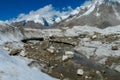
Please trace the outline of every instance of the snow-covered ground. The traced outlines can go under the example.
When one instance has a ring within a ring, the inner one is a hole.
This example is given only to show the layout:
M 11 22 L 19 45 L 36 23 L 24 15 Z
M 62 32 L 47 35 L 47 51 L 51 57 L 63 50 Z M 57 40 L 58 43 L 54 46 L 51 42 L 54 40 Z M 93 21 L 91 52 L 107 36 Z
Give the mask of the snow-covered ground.
M 25 37 L 27 38 L 38 37 L 42 37 L 55 36 L 64 36 L 62 30 L 60 29 L 41 29 L 43 30 L 39 29 L 32 29 L 28 28 L 28 30 L 26 27 L 25 32 Z
M 4 51 L 8 48 L 9 49 L 14 49 L 19 48 L 17 49 L 21 48 L 19 49 L 23 48 L 23 44 L 19 41 L 23 38 L 23 35 L 19 30 L 14 27 L 10 27 L 12 26 L 6 24 L 2 22 L 0 22 L 0 80 L 58 80 L 54 78 L 53 78 L 42 72 L 37 68 L 36 67 L 32 67 L 32 68 L 27 65 L 32 61 L 30 60 L 29 59 L 18 56 L 11 56 L 9 55 L 9 51 Z M 4 43 L 8 42 L 7 43 L 7 44 Z M 7 46 L 7 47 L 4 46 L 8 45 Z
M 6 42 L 19 41 L 23 38 L 23 35 L 19 29 L 15 27 L 11 26 L 10 25 L 3 22 L 0 22 L 0 45 Z
M 119 49 L 115 51 L 111 50 L 111 47 L 115 45 L 119 47 L 120 47 L 119 44 L 120 46 L 119 42 L 120 40 L 116 41 L 119 43 L 117 45 L 115 42 L 111 43 L 106 43 L 102 44 L 103 41 L 91 41 L 90 38 L 89 36 L 89 38 L 85 38 L 81 39 L 80 44 L 80 45 L 75 48 L 80 52 L 81 52 L 89 58 L 89 57 L 94 55 L 95 56 L 101 58 L 101 59 L 109 56 L 115 57 L 116 56 L 120 56 L 120 49 Z M 85 26 L 76 26 L 71 29 L 67 29 L 66 33 L 65 31 L 65 36 L 79 36 L 81 34 L 87 34 L 93 36 L 97 36 L 93 34 L 96 32 L 96 33 L 100 33 L 102 35 L 118 34 L 120 34 L 120 26 L 109 27 L 105 29 L 100 29 L 95 27 Z
M 9 56 L 7 52 L 6 52 L 0 48 L 0 80 L 9 80 L 7 79 L 16 80 L 53 80 L 55 79 L 41 72 L 36 68 L 35 67 L 33 68 L 28 67 L 27 65 L 29 62 L 29 60 L 18 56 L 19 57 L 13 57 Z M 79 36 L 81 34 L 86 34 L 91 36 L 96 37 L 95 33 L 98 33 L 103 36 L 106 35 L 114 34 L 116 35 L 120 34 L 120 26 L 109 27 L 105 29 L 100 29 L 95 27 L 85 26 L 74 26 L 73 28 L 69 28 L 51 29 L 38 30 L 36 29 L 25 29 L 25 35 L 24 37 L 30 38 L 31 37 L 38 37 L 59 36 L 66 37 L 70 36 L 74 37 L 75 36 Z M 94 56 L 97 62 L 104 64 L 107 59 L 107 57 L 111 56 L 114 57 L 119 57 L 120 55 L 120 40 L 114 41 L 110 43 L 102 43 L 102 41 L 92 41 L 90 37 L 85 37 L 87 38 L 80 38 L 80 43 L 75 49 L 83 54 L 88 58 L 91 58 L 89 57 Z M 0 34 L 0 43 L 2 44 L 6 42 L 10 42 L 14 41 L 18 42 L 23 38 L 23 35 L 18 31 L 7 32 L 3 32 L 4 30 L 5 29 L 1 29 Z M 120 67 L 119 68 L 119 64 L 112 64 L 114 65 L 110 66 L 118 71 L 119 71 Z M 115 45 L 116 47 L 116 45 L 118 46 L 118 50 L 111 50 L 111 47 Z M 16 43 L 14 43 L 13 45 L 14 47 Z M 18 45 L 22 43 L 17 43 Z
M 45 36 L 53 36 L 51 35 L 56 36 L 79 36 L 81 34 L 85 34 L 95 37 L 96 37 L 98 36 L 94 34 L 97 33 L 98 33 L 103 36 L 105 35 L 116 34 L 118 34 L 116 35 L 120 34 L 120 26 L 109 27 L 105 29 L 100 29 L 95 27 L 85 26 L 75 26 L 72 28 L 66 28 L 68 29 L 62 28 L 65 30 L 63 31 L 60 29 L 54 29 L 40 30 L 32 29 L 34 30 L 28 29 L 26 29 L 26 35 L 27 37 L 31 37 L 36 36 L 36 37 Z M 95 50 L 96 50 L 96 53 L 94 53 L 98 56 L 120 56 L 119 52 L 120 50 L 116 51 L 112 51 L 111 48 L 113 46 L 117 44 L 114 42 L 108 44 L 106 43 L 107 44 L 102 44 L 102 41 L 91 41 L 89 36 L 88 38 L 79 39 L 82 40 L 79 42 L 83 44 L 81 45 L 85 45 L 80 47 L 79 45 L 79 50 L 85 51 L 84 50 L 88 52 L 86 52 L 90 57 L 91 53 L 92 55 Z M 120 40 L 116 41 L 119 42 L 119 41 Z M 96 49 L 97 47 L 97 51 Z M 112 54 L 113 53 L 115 54 Z
M 56 79 L 51 77 L 37 69 L 38 68 L 33 67 L 31 68 L 27 66 L 27 64 L 31 61 L 22 57 L 18 56 L 13 57 L 8 55 L 9 54 L 0 48 L 0 80 L 58 80 Z
M 89 36 L 82 38 L 80 38 L 80 40 L 79 45 L 75 47 L 75 50 L 81 53 L 88 58 L 92 58 L 93 59 L 97 62 L 102 64 L 106 64 L 105 63 L 109 56 L 110 57 L 114 57 L 112 58 L 120 57 L 120 26 L 109 27 L 105 29 L 100 29 L 95 27 L 85 26 L 76 26 L 70 29 L 67 29 L 65 33 L 63 34 L 66 36 L 78 36 L 82 34 L 86 34 Z M 116 64 L 113 62 L 111 62 L 112 64 L 111 68 L 116 69 L 114 70 L 120 71 L 120 67 L 119 63 L 117 64 Z M 112 40 L 113 37 L 114 38 L 116 39 L 113 39 L 113 41 L 109 42 L 103 40 L 107 40 L 102 36 L 107 36 L 111 37 L 110 39 L 108 38 L 106 39 Z M 98 35 L 94 33 L 97 33 L 103 37 L 102 39 L 97 38 L 99 39 L 97 40 L 98 39 L 94 40 L 94 39 L 92 40 L 91 38 L 96 38 L 99 36 Z M 113 50 L 112 47 L 115 46 L 117 47 L 117 50 Z M 116 36 L 117 38 L 115 38 Z M 112 36 L 109 36 L 110 35 Z
M 113 34 L 120 34 L 120 24 L 119 26 L 115 26 L 106 28 L 104 29 L 100 29 L 95 27 L 85 26 L 74 26 L 73 28 L 69 29 L 66 30 L 65 35 L 68 36 L 78 36 L 80 34 L 87 33 L 94 34 L 94 32 L 100 33 L 104 35 Z
M 42 29 L 37 30 L 39 29 L 34 29 L 26 28 L 25 31 L 25 37 L 29 37 L 28 38 L 35 36 L 33 37 L 38 37 L 53 36 L 79 36 L 81 34 L 88 33 L 90 35 L 94 35 L 95 31 L 96 33 L 100 33 L 102 35 L 116 34 L 120 34 L 120 24 L 119 26 L 115 26 L 106 28 L 104 29 L 100 29 L 96 27 L 86 26 L 74 26 L 73 28 L 69 28 L 55 29 L 44 29 L 40 30 Z

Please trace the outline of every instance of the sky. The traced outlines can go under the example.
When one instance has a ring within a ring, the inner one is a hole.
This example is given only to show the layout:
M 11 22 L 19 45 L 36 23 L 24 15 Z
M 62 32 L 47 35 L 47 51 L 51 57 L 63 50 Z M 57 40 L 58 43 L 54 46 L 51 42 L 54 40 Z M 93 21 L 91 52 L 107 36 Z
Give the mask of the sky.
M 61 11 L 67 7 L 70 6 L 72 6 L 70 7 L 74 9 L 79 6 L 85 2 L 85 0 L 1 0 L 0 3 L 0 20 L 8 20 L 14 18 L 15 18 L 20 14 L 22 13 L 27 14 L 31 11 L 34 11 L 39 9 L 47 5 L 51 4 L 56 10 L 60 10 Z

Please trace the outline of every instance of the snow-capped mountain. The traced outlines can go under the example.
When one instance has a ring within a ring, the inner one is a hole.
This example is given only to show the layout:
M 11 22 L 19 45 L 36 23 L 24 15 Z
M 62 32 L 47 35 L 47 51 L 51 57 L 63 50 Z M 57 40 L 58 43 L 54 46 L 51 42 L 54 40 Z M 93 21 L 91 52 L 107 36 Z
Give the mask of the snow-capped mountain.
M 22 23 L 23 24 L 24 22 L 24 26 L 29 24 L 31 21 L 33 25 L 34 24 L 36 23 L 40 25 L 37 26 L 50 26 L 54 24 L 54 23 L 58 23 L 61 22 L 61 21 L 66 19 L 70 16 L 75 14 L 75 12 L 73 13 L 71 8 L 70 7 L 68 11 L 59 12 L 61 11 L 57 11 L 51 6 L 53 5 L 48 5 L 36 11 L 32 11 L 28 14 L 21 14 L 18 16 L 19 17 L 10 21 L 9 22 L 16 26 L 20 25 Z
M 93 1 L 89 1 L 85 2 L 85 4 L 79 7 L 79 14 L 76 15 L 72 18 L 65 21 L 59 24 L 61 25 L 58 26 L 65 26 L 69 27 L 69 26 L 73 27 L 71 26 L 77 26 L 79 25 L 84 26 L 82 25 L 96 26 L 100 28 L 107 28 L 105 27 L 120 25 L 120 0 L 91 0 Z
M 77 25 L 84 26 L 84 25 L 95 26 L 101 28 L 105 28 L 111 26 L 115 26 L 120 25 L 120 1 L 118 0 L 94 0 L 90 1 L 86 1 L 82 6 L 78 7 L 74 10 L 70 9 L 69 11 L 64 11 L 62 12 L 54 10 L 54 7 L 53 9 L 52 5 L 45 6 L 45 7 L 36 11 L 32 11 L 28 14 L 22 14 L 17 18 L 11 21 L 12 25 L 17 26 L 29 27 L 36 28 L 45 28 L 45 26 L 55 26 L 52 24 L 56 24 L 58 26 L 63 27 L 68 26 L 66 27 L 79 26 Z

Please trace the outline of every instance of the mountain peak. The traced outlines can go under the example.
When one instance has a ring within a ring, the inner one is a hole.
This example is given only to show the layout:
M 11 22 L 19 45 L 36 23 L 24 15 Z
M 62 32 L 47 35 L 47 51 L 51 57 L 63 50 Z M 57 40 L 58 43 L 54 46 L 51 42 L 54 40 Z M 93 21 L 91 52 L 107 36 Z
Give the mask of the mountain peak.
M 39 23 L 45 26 L 48 25 L 46 26 L 51 26 L 52 24 L 60 22 L 60 21 L 65 19 L 69 17 L 68 15 L 71 11 L 70 10 L 66 11 L 62 11 L 62 12 L 55 10 L 53 6 L 51 5 L 46 5 L 46 6 L 35 11 L 31 11 L 27 14 L 20 14 L 16 19 L 10 20 L 11 23 L 24 21 L 28 22 L 29 21 L 34 21 L 35 23 Z
M 116 2 L 120 3 L 120 0 L 92 0 L 93 4 L 94 2 L 97 3 L 102 4 L 103 3 L 107 3 Z
M 101 28 L 105 28 L 107 27 L 120 25 L 120 0 L 94 0 L 90 1 L 87 1 L 85 4 L 80 7 L 80 11 L 78 15 L 72 19 L 70 21 L 69 19 L 67 23 L 65 22 L 60 24 L 60 26 L 69 26 L 67 27 L 71 26 L 69 27 L 76 26 L 85 26 L 83 25 L 93 26 Z
M 59 26 L 71 26 L 69 27 L 73 26 L 77 26 L 81 25 L 81 26 L 85 25 L 94 26 L 101 28 L 107 28 L 105 27 L 120 25 L 120 0 L 88 0 L 90 1 L 86 1 L 83 5 L 79 7 L 74 10 L 69 11 L 65 12 L 64 11 L 62 12 L 54 10 L 54 7 L 53 9 L 52 5 L 45 6 L 45 7 L 36 11 L 32 11 L 28 14 L 24 14 L 20 15 L 17 19 L 13 20 L 13 23 L 17 22 L 19 22 L 14 25 L 24 23 L 21 21 L 25 21 L 26 25 L 30 25 L 31 23 L 38 24 L 39 22 L 39 25 L 46 26 L 55 26 L 52 24 L 55 24 Z M 30 24 L 27 24 L 28 23 Z
M 6 23 L 4 21 L 0 21 L 0 26 L 6 26 Z

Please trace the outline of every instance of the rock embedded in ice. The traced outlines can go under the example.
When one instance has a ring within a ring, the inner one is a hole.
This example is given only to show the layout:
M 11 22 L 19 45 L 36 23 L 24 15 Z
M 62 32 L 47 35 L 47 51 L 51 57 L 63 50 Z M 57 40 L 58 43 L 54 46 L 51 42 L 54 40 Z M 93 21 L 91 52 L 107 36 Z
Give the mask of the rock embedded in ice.
M 7 47 L 3 47 L 3 50 L 7 51 L 11 50 Z
M 112 46 L 112 48 L 110 49 L 114 50 L 118 50 L 118 46 Z
M 97 37 L 97 35 L 93 35 L 92 38 L 92 39 L 96 39 Z
M 90 41 L 90 38 L 83 38 L 83 41 L 88 42 Z
M 78 69 L 77 71 L 77 75 L 82 76 L 84 73 L 83 69 Z
M 19 49 L 15 49 L 11 50 L 12 51 L 8 54 L 11 55 L 17 55 L 22 51 Z
M 120 72 L 120 65 L 119 65 L 115 67 L 115 70 L 119 72 Z
M 80 34 L 79 37 L 81 38 L 85 38 L 86 36 L 86 34 Z
M 107 59 L 107 57 L 103 58 L 98 61 L 98 63 L 106 65 L 105 64 L 105 63 Z

